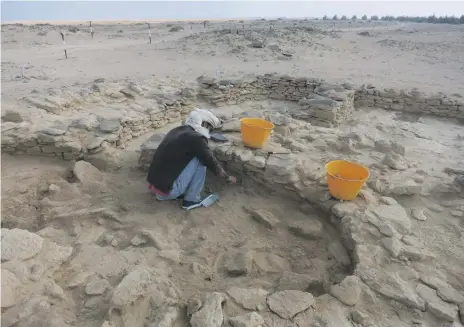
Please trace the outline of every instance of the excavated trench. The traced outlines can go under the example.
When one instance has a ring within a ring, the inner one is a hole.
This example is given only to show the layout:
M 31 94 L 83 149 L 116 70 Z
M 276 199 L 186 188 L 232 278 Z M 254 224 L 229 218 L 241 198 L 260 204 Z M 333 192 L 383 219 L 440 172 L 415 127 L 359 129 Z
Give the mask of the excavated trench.
M 275 192 L 240 175 L 240 185 L 224 186 L 209 176 L 207 186 L 211 191 L 220 191 L 221 199 L 210 208 L 195 210 L 187 213 L 181 210 L 178 202 L 158 202 L 146 189 L 145 174 L 132 166 L 116 172 L 101 172 L 85 165 L 77 174 L 70 174 L 73 163 L 65 163 L 51 159 L 25 156 L 3 156 L 2 161 L 3 170 L 2 195 L 4 204 L 2 208 L 2 227 L 26 229 L 39 235 L 47 241 L 73 248 L 72 254 L 53 275 L 55 281 L 64 291 L 63 296 L 69 301 L 56 304 L 58 312 L 71 312 L 79 326 L 101 326 L 110 308 L 111 293 L 126 274 L 139 264 L 150 267 L 163 267 L 171 269 L 170 280 L 181 291 L 180 300 L 185 304 L 207 292 L 226 292 L 232 297 L 225 305 L 225 312 L 236 312 L 240 301 L 230 293 L 235 288 L 258 288 L 271 292 L 277 290 L 296 290 L 307 291 L 317 296 L 327 293 L 331 285 L 340 282 L 354 270 L 349 255 L 343 246 L 337 229 L 329 224 L 326 215 L 298 197 L 293 191 Z M 76 283 L 76 275 L 95 275 L 106 288 L 101 294 L 95 294 L 86 287 L 86 282 Z M 31 209 L 30 216 L 18 217 L 12 204 L 20 202 Z M 18 173 L 23 187 L 16 183 Z

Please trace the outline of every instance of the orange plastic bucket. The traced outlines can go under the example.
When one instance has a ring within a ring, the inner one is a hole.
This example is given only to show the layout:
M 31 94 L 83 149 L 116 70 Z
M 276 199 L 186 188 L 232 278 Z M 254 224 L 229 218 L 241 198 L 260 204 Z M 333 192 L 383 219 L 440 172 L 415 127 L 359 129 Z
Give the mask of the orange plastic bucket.
M 325 168 L 327 173 L 327 180 L 330 194 L 334 197 L 341 200 L 354 200 L 369 177 L 369 169 L 360 164 L 343 160 L 335 160 L 337 161 L 332 161 L 326 164 Z
M 274 127 L 274 124 L 270 122 L 263 119 L 257 118 L 240 118 L 241 126 L 241 134 L 244 145 L 251 148 L 255 148 L 259 149 L 263 148 L 266 144 L 269 138 L 270 134 Z

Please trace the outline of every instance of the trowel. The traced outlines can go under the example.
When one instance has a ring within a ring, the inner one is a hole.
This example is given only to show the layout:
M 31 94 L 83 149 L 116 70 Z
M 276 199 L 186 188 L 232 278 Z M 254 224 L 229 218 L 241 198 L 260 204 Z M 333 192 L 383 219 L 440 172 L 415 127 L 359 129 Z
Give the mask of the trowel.
M 204 207 L 209 207 L 215 203 L 219 198 L 219 195 L 217 193 L 213 193 L 208 196 L 201 202 L 201 206 Z

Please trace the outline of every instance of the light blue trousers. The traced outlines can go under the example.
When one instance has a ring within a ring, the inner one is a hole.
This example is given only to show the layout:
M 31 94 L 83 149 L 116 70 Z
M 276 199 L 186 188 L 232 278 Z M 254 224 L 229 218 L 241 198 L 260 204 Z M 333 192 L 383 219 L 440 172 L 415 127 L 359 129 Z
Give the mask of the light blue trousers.
M 197 158 L 193 158 L 190 162 L 184 169 L 178 177 L 173 184 L 172 189 L 168 196 L 163 196 L 157 195 L 158 200 L 172 200 L 177 199 L 180 195 L 184 194 L 184 200 L 194 202 L 201 201 L 201 192 L 204 186 L 206 177 L 206 168 Z

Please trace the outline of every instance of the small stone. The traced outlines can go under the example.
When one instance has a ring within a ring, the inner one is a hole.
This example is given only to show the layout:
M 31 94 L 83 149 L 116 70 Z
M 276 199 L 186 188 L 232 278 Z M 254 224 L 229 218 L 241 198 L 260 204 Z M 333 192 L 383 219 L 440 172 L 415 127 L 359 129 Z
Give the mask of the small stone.
M 99 148 L 105 140 L 105 138 L 101 137 L 96 137 L 92 139 L 87 146 L 88 151 L 89 150 L 93 150 Z
M 89 163 L 81 160 L 76 162 L 73 168 L 73 172 L 76 178 L 83 184 L 87 184 L 89 185 L 100 180 L 101 180 L 101 174 L 99 170 L 95 167 Z
M 431 204 L 426 207 L 431 211 L 436 213 L 440 213 L 444 211 L 444 210 L 440 205 L 436 204 Z
M 427 304 L 427 311 L 439 318 L 451 322 L 453 322 L 458 312 L 458 308 L 455 304 L 451 304 L 446 302 L 439 298 L 436 291 L 429 287 L 423 284 L 419 284 L 416 289 L 419 296 L 425 300 Z
M 1 260 L 2 262 L 16 259 L 20 260 L 24 260 L 29 259 L 33 257 L 39 253 L 42 249 L 43 239 L 39 236 L 26 230 L 18 229 L 11 229 L 1 228 Z
M 251 289 L 244 288 L 232 287 L 226 292 L 234 301 L 245 309 L 252 310 L 259 310 L 259 307 L 262 307 L 266 305 L 266 298 L 269 293 L 263 289 L 255 288 L 249 288 Z
M 390 197 L 381 197 L 380 200 L 383 203 L 389 205 L 398 205 L 398 202 L 394 199 Z
M 205 302 L 202 308 L 198 311 L 193 314 L 190 320 L 190 325 L 193 327 L 220 327 L 223 325 L 224 317 L 222 309 L 222 305 L 226 300 L 226 294 L 214 292 L 207 295 Z
M 208 267 L 200 264 L 196 262 L 193 262 L 191 267 L 192 273 L 194 273 L 196 275 L 201 275 L 206 280 L 211 280 L 213 275 L 211 269 Z
M 187 313 L 188 317 L 190 317 L 202 307 L 202 302 L 198 299 L 192 299 L 188 301 L 187 306 Z
M 8 308 L 13 306 L 17 303 L 18 297 L 17 290 L 21 284 L 20 282 L 14 274 L 8 270 L 2 269 L 1 272 L 1 308 Z
M 88 279 L 91 276 L 95 274 L 92 272 L 79 272 L 71 278 L 67 285 L 68 288 L 72 288 L 77 287 L 84 284 Z
M 156 315 L 155 320 L 147 327 L 170 327 L 174 326 L 175 322 L 179 318 L 180 314 L 180 310 L 178 307 L 170 306 L 166 308 L 163 308 L 160 313 L 159 311 Z
M 131 243 L 134 246 L 139 246 L 147 243 L 147 240 L 139 235 L 138 233 L 137 235 L 132 238 Z
M 266 166 L 266 161 L 265 157 L 260 156 L 256 156 L 246 163 L 256 168 L 262 169 L 263 168 Z
M 119 130 L 120 126 L 120 119 L 109 119 L 103 118 L 100 122 L 99 129 L 104 133 L 111 133 L 116 131 Z M 119 93 L 119 94 L 122 98 L 124 95 Z
M 233 327 L 260 327 L 264 324 L 264 320 L 259 314 L 255 312 L 251 312 L 244 315 L 233 317 L 229 320 Z
M 358 310 L 354 310 L 351 314 L 351 319 L 352 317 L 353 322 L 358 323 L 356 324 L 367 325 L 368 324 L 370 320 L 368 315 L 367 314 L 363 312 Z
M 288 271 L 284 271 L 282 274 L 277 287 L 277 291 L 288 290 L 296 290 L 308 292 L 312 288 L 322 288 L 322 282 L 318 279 L 308 274 L 300 274 Z
M 437 293 L 440 298 L 447 302 L 458 304 L 464 303 L 464 296 L 459 292 L 449 285 L 447 284 L 446 284 L 441 287 L 437 288 Z
M 409 167 L 404 157 L 398 154 L 394 153 L 390 153 L 385 155 L 384 160 L 383 158 L 382 163 L 393 169 L 398 170 L 405 170 Z
M 391 255 L 396 258 L 400 255 L 402 249 L 402 245 L 400 240 L 395 236 L 392 237 L 384 238 L 381 241 L 384 247 L 390 254 Z
M 358 206 L 352 203 L 348 202 L 340 202 L 342 203 L 338 203 L 332 207 L 332 211 L 338 218 L 342 218 L 346 216 L 351 216 L 358 210 Z
M 428 220 L 427 219 L 427 217 L 422 209 L 412 209 L 411 212 L 411 216 L 417 220 L 422 221 Z
M 259 210 L 250 210 L 252 215 L 252 218 L 259 223 L 270 229 L 274 228 L 274 227 L 280 223 L 280 221 L 270 212 L 266 210 L 262 209 L 257 209 Z
M 87 295 L 100 295 L 104 293 L 110 286 L 109 282 L 105 279 L 99 278 L 92 278 L 87 284 L 85 288 L 85 291 Z
M 464 217 L 464 212 L 462 211 L 456 210 L 452 210 L 454 211 L 450 211 L 450 215 L 454 217 L 458 217 L 459 218 Z
M 403 207 L 399 205 L 381 205 L 370 208 L 372 209 L 366 211 L 366 215 L 374 215 L 378 218 L 385 224 L 391 225 L 393 227 L 401 234 L 408 234 L 411 229 L 412 225 L 411 221 Z
M 290 319 L 300 312 L 305 310 L 314 305 L 314 298 L 311 293 L 304 292 L 295 290 L 285 290 L 273 294 L 267 298 L 267 302 L 270 309 L 279 316 L 284 319 Z
M 51 193 L 58 193 L 60 191 L 60 187 L 58 185 L 54 184 L 50 184 L 49 187 L 48 191 Z
M 391 185 L 388 190 L 391 195 L 395 195 L 399 196 L 404 195 L 413 195 L 420 194 L 422 190 L 422 186 L 414 181 L 412 180 L 406 180 L 404 181 L 399 183 L 395 185 Z
M 39 131 L 39 133 L 42 133 L 46 135 L 53 136 L 60 136 L 66 134 L 67 131 L 63 129 L 56 128 L 50 127 L 44 129 Z
M 5 114 L 2 118 L 4 122 L 8 122 L 19 123 L 23 122 L 23 118 L 21 116 L 19 112 L 7 110 Z
M 347 276 L 341 283 L 337 285 L 333 285 L 330 289 L 330 294 L 338 299 L 346 305 L 351 306 L 355 305 L 359 300 L 361 292 L 361 289 L 359 285 L 359 277 L 355 276 Z
M 237 277 L 238 276 L 248 275 L 251 271 L 252 268 L 253 256 L 252 252 L 246 251 L 240 251 L 238 252 L 231 252 L 227 254 L 225 260 L 224 267 L 227 273 L 231 276 Z
M 297 236 L 310 240 L 314 240 L 319 239 L 324 235 L 324 228 L 322 223 L 315 219 L 305 221 L 294 221 L 290 223 L 288 227 L 290 232 Z
M 239 119 L 233 119 L 223 123 L 220 130 L 226 133 L 235 132 L 240 132 L 241 126 L 240 128 L 240 124 L 241 124 Z

